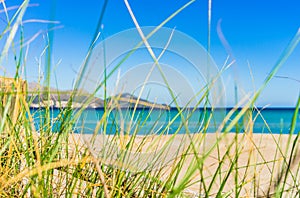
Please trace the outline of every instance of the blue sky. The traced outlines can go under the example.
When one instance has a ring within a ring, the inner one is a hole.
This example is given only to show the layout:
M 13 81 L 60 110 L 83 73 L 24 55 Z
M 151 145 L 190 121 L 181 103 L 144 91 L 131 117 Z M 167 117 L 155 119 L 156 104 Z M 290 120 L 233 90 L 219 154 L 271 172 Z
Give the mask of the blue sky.
M 246 94 L 258 88 L 279 57 L 281 53 L 296 33 L 300 25 L 300 2 L 296 0 L 261 1 L 257 0 L 248 1 L 230 0 L 225 1 L 217 0 L 212 0 L 211 50 L 211 55 L 220 69 L 228 55 L 217 34 L 217 22 L 222 19 L 222 31 L 231 48 L 232 54 L 236 60 L 235 64 L 225 72 L 222 76 L 226 89 L 227 103 L 230 107 L 234 104 L 233 83 L 235 78 L 239 86 L 239 94 L 240 100 Z M 62 89 L 71 89 L 77 71 L 82 63 L 94 34 L 103 2 L 99 0 L 77 1 L 66 0 L 62 1 L 44 1 L 32 0 L 30 4 L 39 4 L 28 8 L 25 19 L 38 19 L 49 20 L 54 14 L 54 20 L 59 21 L 54 32 L 53 55 L 53 65 L 61 60 L 60 64 L 55 68 L 55 74 L 58 80 L 58 86 Z M 165 27 L 174 28 L 194 38 L 207 49 L 207 1 L 197 0 L 165 25 Z M 129 2 L 135 15 L 141 26 L 156 26 L 187 2 L 183 0 L 131 0 Z M 295 81 L 279 78 L 274 78 L 265 90 L 257 103 L 258 106 L 270 105 L 275 106 L 294 106 L 299 95 L 300 83 Z M 108 37 L 134 26 L 124 2 L 119 0 L 109 0 L 103 19 L 103 36 Z M 36 80 L 38 75 L 38 67 L 35 59 L 39 57 L 45 45 L 45 39 L 42 33 L 30 44 L 27 67 L 28 79 Z M 279 71 L 278 75 L 293 78 L 300 80 L 300 46 L 298 46 L 289 59 Z M 29 23 L 24 25 L 25 39 L 30 39 L 37 31 L 47 31 L 47 24 Z M 21 0 L 5 2 L 7 7 L 21 4 Z M 6 70 L 12 74 L 14 66 L 8 65 Z M 5 25 L 4 19 L 0 23 L 0 27 Z M 4 13 L 0 13 L 1 18 L 5 19 Z M 252 84 L 251 72 L 255 80 Z M 9 12 L 13 14 L 14 10 Z

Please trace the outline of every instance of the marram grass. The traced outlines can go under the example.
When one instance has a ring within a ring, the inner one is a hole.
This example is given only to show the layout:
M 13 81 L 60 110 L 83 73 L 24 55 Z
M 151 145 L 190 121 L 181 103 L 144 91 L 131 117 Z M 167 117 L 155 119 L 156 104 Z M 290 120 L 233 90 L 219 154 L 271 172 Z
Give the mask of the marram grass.
M 299 131 L 295 131 L 300 101 L 299 96 L 291 124 L 290 134 L 284 135 L 274 135 L 271 130 L 268 134 L 253 134 L 253 123 L 257 117 L 253 117 L 251 113 L 255 102 L 264 88 L 274 76 L 299 42 L 299 31 L 281 56 L 261 87 L 247 103 L 243 101 L 230 111 L 216 133 L 206 133 L 208 125 L 212 120 L 213 110 L 207 117 L 201 131 L 197 134 L 190 134 L 187 126 L 189 118 L 180 109 L 177 116 L 184 121 L 181 127 L 187 129 L 187 134 L 145 136 L 129 135 L 125 132 L 103 138 L 106 135 L 88 135 L 74 134 L 73 129 L 74 121 L 83 113 L 84 107 L 75 114 L 72 113 L 71 102 L 77 94 L 76 90 L 71 96 L 69 106 L 61 111 L 57 119 L 60 123 L 58 131 L 53 132 L 50 107 L 46 106 L 46 119 L 40 119 L 40 129 L 35 128 L 29 106 L 31 102 L 27 100 L 26 86 L 19 77 L 19 73 L 6 84 L 1 82 L 0 130 L 0 197 L 7 197 L 181 197 L 295 197 L 300 196 L 300 179 Z M 20 26 L 23 15 L 28 5 L 28 1 L 24 1 L 3 31 L 0 37 L 5 44 L 1 54 L 0 62 L 4 58 L 15 39 L 16 32 Z M 148 35 L 140 34 L 150 53 L 153 54 L 147 40 L 151 35 L 182 10 L 194 1 L 190 1 L 167 19 Z M 102 127 L 105 131 L 109 115 L 114 107 L 113 102 L 107 104 L 104 116 L 100 119 L 97 128 Z M 147 160 L 143 155 L 133 157 L 130 153 L 137 152 L 158 150 L 150 164 L 144 165 Z M 238 121 L 244 117 L 245 132 L 241 134 L 232 132 Z M 212 85 L 208 84 L 199 94 L 202 94 L 199 104 L 205 100 Z M 140 169 L 132 168 L 127 164 L 133 159 L 144 167 Z M 127 1 L 125 1 L 136 26 L 140 28 Z M 101 152 L 96 152 L 100 141 L 105 142 Z M 50 88 L 44 90 L 37 90 L 35 94 L 39 94 L 46 91 L 50 96 Z M 82 77 L 89 60 L 88 55 L 82 70 Z M 116 144 L 120 148 L 127 148 L 118 150 L 118 160 L 115 160 L 116 152 Z M 158 57 L 153 57 L 155 64 L 159 67 Z M 105 85 L 105 78 L 96 91 Z M 24 55 L 20 48 L 19 60 Z M 174 93 L 168 89 L 175 102 Z M 125 60 L 121 61 L 112 72 L 116 71 L 118 66 Z M 93 50 L 93 41 L 88 54 Z M 237 112 L 238 107 L 243 104 L 242 109 Z M 79 75 L 77 85 L 82 80 Z M 168 123 L 169 127 L 176 118 Z M 138 124 L 134 132 L 139 130 Z

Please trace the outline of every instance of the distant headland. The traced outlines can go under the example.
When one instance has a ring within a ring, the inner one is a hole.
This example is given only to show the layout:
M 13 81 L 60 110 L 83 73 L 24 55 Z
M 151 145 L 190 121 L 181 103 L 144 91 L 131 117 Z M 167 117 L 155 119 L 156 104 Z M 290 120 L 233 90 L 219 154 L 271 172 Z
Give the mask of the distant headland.
M 75 108 L 79 108 L 83 106 L 87 108 L 104 108 L 105 104 L 106 104 L 112 108 L 142 108 L 165 109 L 171 109 L 168 105 L 164 104 L 160 104 L 146 100 L 146 99 L 139 98 L 129 93 L 122 93 L 114 95 L 109 97 L 105 100 L 95 96 L 92 96 L 86 92 L 81 90 L 61 90 L 53 88 L 46 88 L 41 85 L 37 83 L 32 82 L 27 85 L 28 87 L 27 100 L 31 108 L 49 107 L 58 108 L 65 108 L 69 106 Z M 71 97 L 73 99 L 70 101 Z

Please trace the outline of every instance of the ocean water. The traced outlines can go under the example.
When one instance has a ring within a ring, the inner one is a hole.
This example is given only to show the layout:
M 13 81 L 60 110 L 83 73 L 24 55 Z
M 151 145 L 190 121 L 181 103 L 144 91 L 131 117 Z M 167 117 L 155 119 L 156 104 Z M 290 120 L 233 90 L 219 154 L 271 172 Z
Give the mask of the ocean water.
M 85 109 L 80 115 L 80 117 L 72 122 L 73 129 L 75 133 L 86 133 L 84 134 L 99 133 L 113 134 L 118 133 L 135 133 L 139 135 L 152 134 L 158 134 L 162 133 L 167 134 L 172 134 L 176 133 L 183 134 L 188 132 L 191 133 L 196 133 L 200 131 L 213 132 L 217 131 L 226 116 L 231 109 L 216 109 L 212 112 L 211 110 L 198 109 L 194 111 L 190 109 L 184 111 L 179 114 L 177 109 L 166 110 L 156 109 L 138 109 L 135 111 L 131 109 L 114 110 L 108 113 L 107 116 L 103 117 L 104 113 L 104 109 Z M 239 121 L 231 131 L 232 132 L 244 132 L 249 121 L 248 117 L 251 115 L 254 121 L 253 130 L 254 133 L 273 133 L 277 134 L 281 133 L 286 134 L 290 133 L 291 123 L 295 109 L 291 108 L 268 108 L 266 109 L 256 110 L 249 112 L 243 117 Z M 59 132 L 61 127 L 60 119 L 65 116 L 60 109 L 54 109 L 56 108 L 50 110 L 50 116 L 52 121 L 51 126 L 53 132 Z M 30 109 L 34 119 L 34 123 L 37 130 L 41 129 L 42 124 L 45 119 L 45 109 Z M 300 113 L 297 117 L 296 130 L 293 132 L 297 134 L 300 130 Z M 234 114 L 225 124 L 225 128 L 234 117 Z M 70 116 L 77 112 L 74 110 Z M 234 113 L 237 114 L 239 110 Z M 96 131 L 96 125 L 98 130 Z

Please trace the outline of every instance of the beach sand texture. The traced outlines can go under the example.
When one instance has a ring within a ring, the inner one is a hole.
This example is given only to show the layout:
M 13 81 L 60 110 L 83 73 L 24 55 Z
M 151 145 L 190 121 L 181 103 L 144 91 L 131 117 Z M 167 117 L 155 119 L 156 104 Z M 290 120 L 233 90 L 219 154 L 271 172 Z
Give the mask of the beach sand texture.
M 178 183 L 195 167 L 190 180 L 186 184 L 186 193 L 198 195 L 204 193 L 203 184 L 204 182 L 207 190 L 215 172 L 219 171 L 210 191 L 210 195 L 215 196 L 220 188 L 222 182 L 227 178 L 222 193 L 230 192 L 233 196 L 235 193 L 235 186 L 242 185 L 240 196 L 245 197 L 261 196 L 264 197 L 268 193 L 274 193 L 276 185 L 284 179 L 286 172 L 282 172 L 282 166 L 287 163 L 292 148 L 293 142 L 296 136 L 273 134 L 241 134 L 237 135 L 233 133 L 224 134 L 218 133 L 210 133 L 208 134 L 181 135 L 147 136 L 137 136 L 135 140 L 135 145 L 131 152 L 127 152 L 126 159 L 121 159 L 119 154 L 122 153 L 126 139 L 125 137 L 115 139 L 111 136 L 98 135 L 94 137 L 88 134 L 82 135 L 77 134 L 70 138 L 71 144 L 76 144 L 80 143 L 84 147 L 88 147 L 104 164 L 115 166 L 132 171 L 141 171 L 147 169 L 158 169 L 163 168 L 163 174 L 161 174 L 161 180 L 166 180 L 170 171 L 176 167 L 179 158 L 193 141 L 194 145 L 194 149 L 190 149 L 187 154 L 181 171 L 179 176 Z M 297 146 L 293 156 L 293 161 L 287 176 L 286 189 L 295 188 L 285 196 L 292 197 L 298 193 L 299 197 L 299 189 L 288 185 L 291 184 L 300 184 L 299 168 L 300 158 L 299 148 Z M 196 161 L 195 152 L 197 151 L 198 160 L 203 160 L 203 165 L 202 178 L 199 170 L 196 165 Z M 235 160 L 238 166 L 231 166 Z M 282 173 L 283 176 L 279 182 L 279 178 Z M 289 137 L 292 142 L 288 145 Z M 231 168 L 235 170 L 228 171 Z

